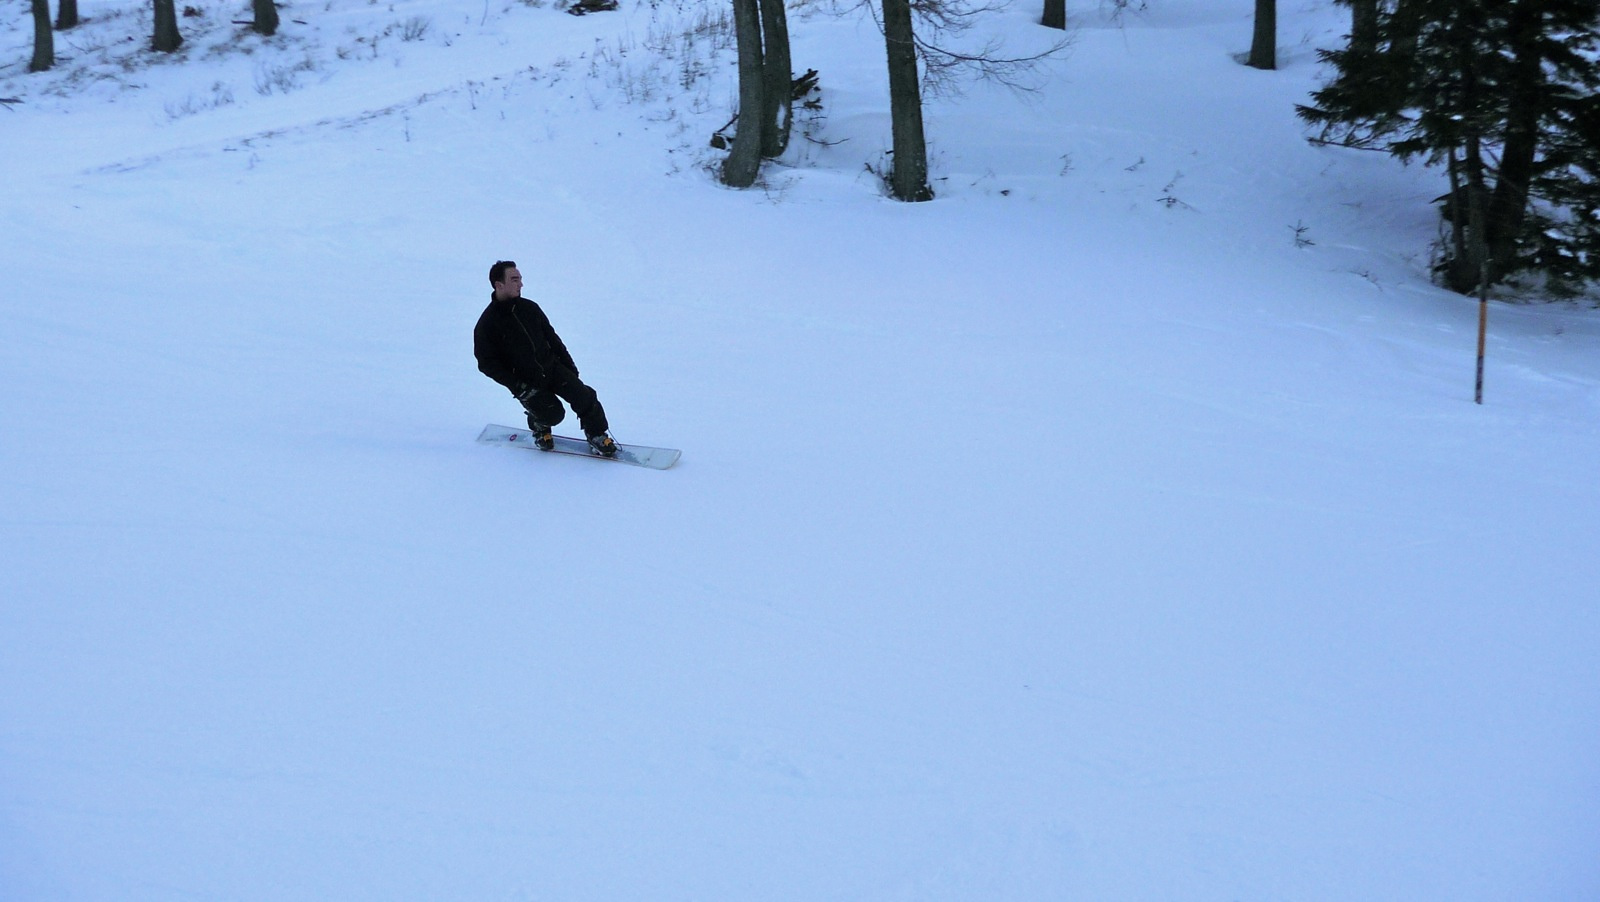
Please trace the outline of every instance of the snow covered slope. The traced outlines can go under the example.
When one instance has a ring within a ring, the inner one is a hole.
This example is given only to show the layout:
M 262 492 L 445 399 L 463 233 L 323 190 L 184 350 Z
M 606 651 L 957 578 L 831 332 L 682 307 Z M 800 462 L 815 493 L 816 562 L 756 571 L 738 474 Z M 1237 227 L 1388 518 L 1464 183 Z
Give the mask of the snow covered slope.
M 1426 281 L 1437 174 L 1371 154 L 1309 147 L 1291 109 L 1317 81 L 1314 49 L 1336 43 L 1346 14 L 1323 0 L 1285 0 L 1278 73 L 1237 65 L 1251 33 L 1249 0 L 1158 0 L 1115 23 L 1091 0 L 1071 3 L 1075 45 L 1030 95 L 982 84 L 927 106 L 937 201 L 897 205 L 875 183 L 889 143 L 881 38 L 867 17 L 810 3 L 792 8 L 796 68 L 820 70 L 823 107 L 757 191 L 719 188 L 707 138 L 732 115 L 733 75 L 723 7 L 665 3 L 579 18 L 520 0 L 295 1 L 270 41 L 231 25 L 240 5 L 197 1 L 180 61 L 142 54 L 142 4 L 81 0 L 89 24 L 58 39 L 61 69 L 29 76 L 25 5 L 14 0 L 0 32 L 0 140 L 0 603 L 0 899 L 947 900 L 1593 899 L 1600 894 L 1600 609 L 1592 539 L 1600 530 L 1600 321 L 1588 309 L 1494 305 L 1486 406 L 1471 404 L 1477 306 Z M 487 449 L 472 441 L 485 421 L 513 422 L 515 402 L 475 371 L 469 339 L 495 258 L 513 258 L 606 404 L 618 439 L 685 449 L 667 473 Z M 1002 36 L 1019 53 L 1049 45 L 1031 7 L 987 13 L 964 42 Z

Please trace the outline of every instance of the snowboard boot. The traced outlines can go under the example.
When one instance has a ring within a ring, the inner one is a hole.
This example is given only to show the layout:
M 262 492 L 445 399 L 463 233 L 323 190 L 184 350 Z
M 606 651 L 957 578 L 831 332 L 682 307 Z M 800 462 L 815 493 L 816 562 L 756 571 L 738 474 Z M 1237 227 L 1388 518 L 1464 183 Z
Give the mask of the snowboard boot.
M 530 416 L 528 420 L 530 431 L 532 432 L 535 445 L 540 451 L 551 451 L 554 447 L 554 438 L 550 427 L 541 423 Z
M 609 434 L 604 432 L 588 437 L 588 444 L 595 453 L 605 457 L 614 457 L 618 450 L 618 446 Z

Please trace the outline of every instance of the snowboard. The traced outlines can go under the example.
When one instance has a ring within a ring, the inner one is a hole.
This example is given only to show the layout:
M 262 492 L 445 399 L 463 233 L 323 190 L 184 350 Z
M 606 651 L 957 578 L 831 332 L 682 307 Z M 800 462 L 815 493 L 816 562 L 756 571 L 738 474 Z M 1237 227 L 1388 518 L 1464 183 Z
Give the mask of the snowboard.
M 613 461 L 660 470 L 667 469 L 675 464 L 681 455 L 679 450 L 619 443 L 616 455 L 607 457 L 594 452 L 585 440 L 557 435 L 553 437 L 556 446 L 547 453 L 559 453 Z M 477 440 L 482 443 L 503 445 L 539 451 L 529 430 L 490 424 L 483 429 Z

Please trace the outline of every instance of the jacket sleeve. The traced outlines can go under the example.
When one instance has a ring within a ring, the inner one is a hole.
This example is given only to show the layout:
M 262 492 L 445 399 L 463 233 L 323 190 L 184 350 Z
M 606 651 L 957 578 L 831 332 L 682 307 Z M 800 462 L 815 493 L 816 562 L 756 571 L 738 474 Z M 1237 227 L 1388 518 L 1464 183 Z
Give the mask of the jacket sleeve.
M 474 352 L 481 372 L 498 383 L 503 385 L 514 395 L 519 391 L 511 366 L 506 361 L 502 348 L 503 340 L 486 316 L 479 320 L 474 330 Z

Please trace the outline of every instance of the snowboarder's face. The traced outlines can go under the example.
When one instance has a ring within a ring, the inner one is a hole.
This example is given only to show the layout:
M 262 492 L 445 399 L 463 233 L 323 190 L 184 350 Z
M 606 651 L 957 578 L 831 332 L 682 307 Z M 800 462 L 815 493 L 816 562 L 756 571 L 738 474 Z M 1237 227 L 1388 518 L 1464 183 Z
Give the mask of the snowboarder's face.
M 509 268 L 504 271 L 503 281 L 495 283 L 495 293 L 497 298 L 503 300 L 520 298 L 523 281 L 519 271 L 515 268 Z

